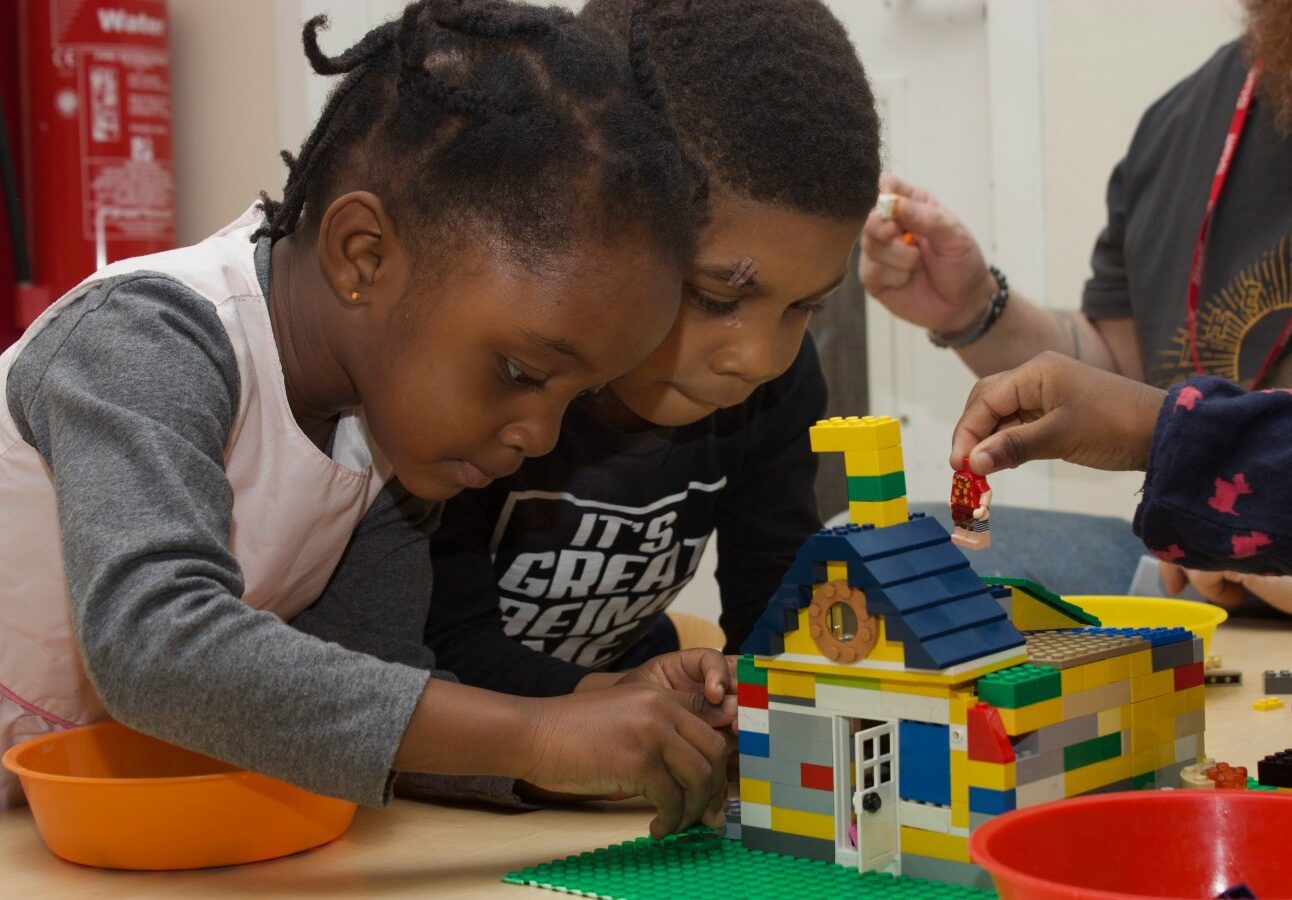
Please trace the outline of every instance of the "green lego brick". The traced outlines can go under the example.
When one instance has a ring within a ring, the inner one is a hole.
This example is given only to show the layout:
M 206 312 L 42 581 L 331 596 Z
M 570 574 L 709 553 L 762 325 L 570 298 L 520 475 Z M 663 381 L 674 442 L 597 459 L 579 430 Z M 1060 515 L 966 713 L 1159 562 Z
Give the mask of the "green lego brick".
M 753 655 L 744 655 L 739 658 L 737 665 L 737 678 L 740 683 L 765 686 L 768 682 L 767 669 L 755 666 Z
M 1122 751 L 1122 732 L 1115 732 L 1107 735 L 1078 743 L 1064 748 L 1064 771 L 1069 771 L 1098 762 L 1119 756 Z
M 503 883 L 540 887 L 582 896 L 644 900 L 684 897 L 694 900 L 730 900 L 734 897 L 768 900 L 839 897 L 861 898 L 886 896 L 925 900 L 994 897 L 994 892 L 976 888 L 874 872 L 859 873 L 856 868 L 748 849 L 707 829 L 698 828 L 657 841 L 646 837 L 506 874 Z
M 1055 668 L 1024 663 L 1016 666 L 987 674 L 977 681 L 977 691 L 980 700 L 998 708 L 1017 708 L 1059 697 L 1062 693 L 1062 680 L 1059 671 Z
M 1151 771 L 1133 777 L 1132 781 L 1134 790 L 1152 789 L 1156 787 L 1156 783 L 1155 772 Z
M 906 488 L 904 472 L 899 470 L 891 473 L 881 475 L 847 476 L 848 501 L 870 502 L 890 500 L 905 496 Z
M 1037 583 L 1026 579 L 1006 577 L 982 577 L 982 581 L 988 584 L 1012 587 L 1023 591 L 1055 610 L 1063 613 L 1089 626 L 1100 626 L 1102 623 L 1100 619 L 1077 606 L 1064 600 L 1060 597 Z
M 849 688 L 872 690 L 881 690 L 881 683 L 878 679 L 857 677 L 848 677 L 817 674 L 815 678 L 815 683 Z
M 1247 780 L 1247 790 L 1266 791 L 1276 791 L 1279 789 L 1275 786 L 1261 784 L 1256 778 L 1249 776 Z

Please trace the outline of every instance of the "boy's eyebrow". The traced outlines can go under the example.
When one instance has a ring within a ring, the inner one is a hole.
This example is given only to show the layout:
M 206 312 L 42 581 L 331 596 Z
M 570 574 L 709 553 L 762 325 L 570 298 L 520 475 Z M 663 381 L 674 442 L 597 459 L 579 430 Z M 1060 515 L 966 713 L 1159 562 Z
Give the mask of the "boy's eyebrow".
M 729 281 L 736 271 L 736 266 L 728 266 L 699 264 L 695 267 L 699 272 L 710 278 L 725 282 Z M 839 287 L 846 278 L 847 274 L 846 270 L 828 285 L 820 289 L 808 293 L 804 297 L 814 297 L 827 294 Z M 764 287 L 757 282 L 756 276 L 752 276 L 739 290 L 754 296 L 758 296 L 765 293 Z
M 727 265 L 698 264 L 696 267 L 699 272 L 708 277 L 727 284 L 736 276 L 741 267 L 739 263 Z M 749 274 L 738 289 L 744 292 L 756 296 L 763 293 L 762 286 L 758 283 L 756 274 Z
M 573 345 L 565 339 L 545 335 L 526 329 L 521 329 L 521 334 L 528 340 L 569 358 L 587 368 L 590 364 L 584 355 Z

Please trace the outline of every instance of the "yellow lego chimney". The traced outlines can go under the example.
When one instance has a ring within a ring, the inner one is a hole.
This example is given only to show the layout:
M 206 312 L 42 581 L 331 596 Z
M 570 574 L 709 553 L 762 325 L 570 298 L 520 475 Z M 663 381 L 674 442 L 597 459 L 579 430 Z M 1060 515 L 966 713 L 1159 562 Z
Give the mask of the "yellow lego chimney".
M 820 420 L 809 430 L 811 449 L 817 453 L 843 452 L 848 486 L 850 520 L 855 524 L 882 527 L 907 522 L 908 515 L 899 423 L 890 416 L 852 416 Z

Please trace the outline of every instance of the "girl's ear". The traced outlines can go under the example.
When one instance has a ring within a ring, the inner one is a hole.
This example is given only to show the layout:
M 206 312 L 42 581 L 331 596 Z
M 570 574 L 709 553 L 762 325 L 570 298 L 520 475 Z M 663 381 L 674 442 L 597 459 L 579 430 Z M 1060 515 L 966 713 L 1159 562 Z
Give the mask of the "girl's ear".
M 396 288 L 393 296 L 400 294 L 408 262 L 395 234 L 392 222 L 379 198 L 370 192 L 357 191 L 341 195 L 329 205 L 320 222 L 317 239 L 317 252 L 324 275 L 336 297 L 347 306 L 363 305 Z

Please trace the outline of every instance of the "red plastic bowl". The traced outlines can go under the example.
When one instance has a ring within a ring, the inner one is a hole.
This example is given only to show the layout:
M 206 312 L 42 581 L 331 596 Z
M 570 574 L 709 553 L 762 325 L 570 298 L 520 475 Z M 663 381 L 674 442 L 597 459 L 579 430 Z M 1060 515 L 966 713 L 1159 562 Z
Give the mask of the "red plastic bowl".
M 1073 898 L 1214 897 L 1237 884 L 1244 884 L 1260 899 L 1292 897 L 1292 795 L 1262 791 L 1175 790 L 1101 794 L 1058 801 L 1007 813 L 974 830 L 969 841 L 971 858 L 991 873 L 1002 900 L 1069 900 Z

